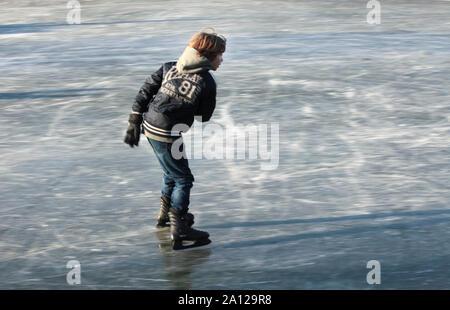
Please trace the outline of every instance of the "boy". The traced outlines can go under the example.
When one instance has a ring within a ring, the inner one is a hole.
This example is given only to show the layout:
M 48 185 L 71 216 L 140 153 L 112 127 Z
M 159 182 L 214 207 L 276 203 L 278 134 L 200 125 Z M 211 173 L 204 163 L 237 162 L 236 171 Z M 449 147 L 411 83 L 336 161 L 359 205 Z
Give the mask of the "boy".
M 194 216 L 188 212 L 189 198 L 194 178 L 189 168 L 188 161 L 185 157 L 173 156 L 172 147 L 175 140 L 182 139 L 181 132 L 173 129 L 182 127 L 189 128 L 192 124 L 195 118 L 203 122 L 209 121 L 215 108 L 216 102 L 216 84 L 209 70 L 216 71 L 223 60 L 222 55 L 225 51 L 227 39 L 214 33 L 199 32 L 191 38 L 188 45 L 177 62 L 169 62 L 164 64 L 146 80 L 135 99 L 129 119 L 129 123 L 124 142 L 132 147 L 138 146 L 141 128 L 143 124 L 144 133 L 153 149 L 163 171 L 163 179 L 160 211 L 157 220 L 157 228 L 167 227 L 170 221 L 170 231 L 174 250 L 210 244 L 209 233 L 191 228 Z M 182 240 L 196 241 L 190 246 L 182 246 Z M 178 151 L 184 152 L 182 145 Z

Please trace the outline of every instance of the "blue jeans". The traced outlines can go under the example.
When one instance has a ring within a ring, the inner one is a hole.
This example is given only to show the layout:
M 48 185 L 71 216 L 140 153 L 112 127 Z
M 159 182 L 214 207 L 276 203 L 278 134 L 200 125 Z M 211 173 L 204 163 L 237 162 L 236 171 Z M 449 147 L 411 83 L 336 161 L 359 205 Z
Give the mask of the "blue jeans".
M 171 199 L 171 206 L 178 211 L 184 211 L 188 209 L 189 203 L 190 191 L 193 185 L 194 179 L 188 164 L 188 160 L 183 157 L 180 159 L 174 159 L 171 152 L 172 143 L 161 142 L 147 137 L 148 140 L 153 149 L 156 156 L 163 171 L 162 195 Z M 183 143 L 179 151 L 183 151 L 184 145 Z

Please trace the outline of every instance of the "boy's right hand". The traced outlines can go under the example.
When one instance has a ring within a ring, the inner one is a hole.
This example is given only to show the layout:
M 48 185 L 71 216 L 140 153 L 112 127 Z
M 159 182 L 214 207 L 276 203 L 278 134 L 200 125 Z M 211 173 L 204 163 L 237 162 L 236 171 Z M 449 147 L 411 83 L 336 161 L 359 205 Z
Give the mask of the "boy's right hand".
M 141 125 L 143 121 L 143 118 L 141 114 L 130 114 L 129 118 L 129 122 L 128 129 L 127 129 L 124 141 L 126 144 L 130 145 L 130 147 L 138 146 L 141 132 Z

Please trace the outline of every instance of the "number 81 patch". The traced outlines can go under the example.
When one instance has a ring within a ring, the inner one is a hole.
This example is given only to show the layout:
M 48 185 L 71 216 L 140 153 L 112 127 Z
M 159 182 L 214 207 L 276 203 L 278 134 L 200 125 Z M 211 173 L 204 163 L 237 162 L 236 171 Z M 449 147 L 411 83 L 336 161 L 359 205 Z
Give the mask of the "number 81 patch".
M 197 86 L 186 80 L 184 81 L 183 81 L 181 85 L 178 89 L 179 93 L 185 96 L 190 99 L 192 99 L 192 97 L 194 94 L 197 87 Z

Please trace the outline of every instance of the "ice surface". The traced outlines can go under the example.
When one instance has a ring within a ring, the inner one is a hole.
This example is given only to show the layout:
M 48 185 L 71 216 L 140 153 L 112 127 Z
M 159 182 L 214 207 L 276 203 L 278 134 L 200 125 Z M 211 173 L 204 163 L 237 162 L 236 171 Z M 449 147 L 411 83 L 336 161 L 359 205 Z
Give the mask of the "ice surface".
M 450 26 L 448 1 L 381 1 L 381 25 L 367 24 L 367 1 L 81 1 L 81 25 L 66 24 L 68 10 L 64 1 L 2 1 L 0 33 L 0 196 L 0 289 L 314 289 L 450 289 L 449 198 Z M 215 74 L 218 84 L 217 108 L 211 121 L 226 127 L 279 123 L 279 168 L 269 171 L 261 170 L 261 160 L 190 160 L 195 179 L 190 209 L 196 215 L 196 226 L 209 232 L 213 241 L 209 249 L 172 254 L 168 234 L 153 229 L 159 205 L 161 171 L 144 136 L 138 149 L 131 149 L 122 142 L 132 102 L 144 80 L 164 62 L 177 59 L 192 33 L 211 25 L 229 39 L 223 64 Z M 81 265 L 81 285 L 69 286 L 66 281 L 68 260 L 78 260 Z M 381 285 L 368 285 L 366 263 L 371 260 L 381 261 Z

